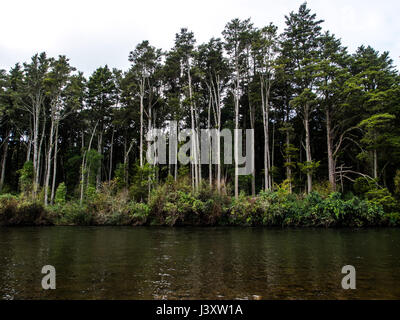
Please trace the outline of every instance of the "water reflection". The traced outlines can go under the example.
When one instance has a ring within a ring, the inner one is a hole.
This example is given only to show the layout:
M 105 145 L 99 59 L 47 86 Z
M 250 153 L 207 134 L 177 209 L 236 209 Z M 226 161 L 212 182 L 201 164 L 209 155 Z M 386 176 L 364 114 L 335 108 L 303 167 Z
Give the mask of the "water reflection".
M 400 299 L 400 230 L 394 229 L 348 230 L 294 230 L 238 228 L 108 228 L 86 227 L 56 227 L 52 228 L 0 228 L 0 298 L 5 299 L 313 299 Z M 41 267 L 47 264 L 55 266 L 57 271 L 57 290 L 49 292 L 41 289 Z M 357 291 L 344 291 L 341 287 L 341 268 L 349 263 L 357 268 Z

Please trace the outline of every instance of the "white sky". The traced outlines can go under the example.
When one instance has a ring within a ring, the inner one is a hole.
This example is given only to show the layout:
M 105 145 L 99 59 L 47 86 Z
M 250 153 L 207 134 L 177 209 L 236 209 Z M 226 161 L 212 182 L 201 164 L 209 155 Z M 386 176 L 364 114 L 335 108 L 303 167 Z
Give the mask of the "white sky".
M 70 60 L 71 64 L 88 75 L 98 67 L 106 64 L 125 70 L 129 67 L 128 54 L 141 40 L 149 40 L 152 45 L 165 49 L 172 47 L 175 36 L 182 26 L 194 32 L 198 43 L 206 42 L 212 37 L 220 37 L 225 24 L 232 19 L 237 17 L 242 19 L 250 17 L 256 26 L 260 27 L 275 22 L 283 32 L 285 15 L 298 9 L 303 0 L 160 0 L 108 0 L 70 0 L 66 1 L 36 0 L 0 0 L 0 68 L 6 69 L 18 62 L 27 62 L 34 53 L 44 51 L 54 57 L 64 53 Z M 400 0 L 308 0 L 308 6 L 317 14 L 317 18 L 325 20 L 324 29 L 328 29 L 342 39 L 344 44 L 352 52 L 361 44 L 370 45 L 380 51 L 389 51 L 396 65 L 400 66 L 400 24 L 399 20 Z

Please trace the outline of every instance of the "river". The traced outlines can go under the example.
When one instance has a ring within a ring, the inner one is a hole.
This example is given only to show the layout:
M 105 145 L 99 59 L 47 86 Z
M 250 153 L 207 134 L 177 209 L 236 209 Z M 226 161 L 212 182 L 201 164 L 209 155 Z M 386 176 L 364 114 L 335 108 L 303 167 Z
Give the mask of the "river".
M 368 229 L 362 230 L 340 229 L 274 229 L 252 228 L 184 228 L 132 227 L 32 227 L 12 228 L 2 227 L 0 231 L 0 299 L 400 299 L 400 229 Z M 42 277 L 41 270 L 44 265 L 53 265 L 56 270 L 56 290 L 43 290 L 41 285 Z M 345 265 L 353 265 L 356 269 L 356 290 L 343 290 L 341 284 L 344 275 L 340 272 Z

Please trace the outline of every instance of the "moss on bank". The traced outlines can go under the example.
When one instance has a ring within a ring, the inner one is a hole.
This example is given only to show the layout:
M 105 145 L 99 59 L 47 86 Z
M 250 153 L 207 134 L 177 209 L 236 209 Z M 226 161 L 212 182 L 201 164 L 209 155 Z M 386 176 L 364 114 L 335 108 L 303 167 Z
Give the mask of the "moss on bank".
M 325 194 L 316 192 L 306 195 L 290 194 L 283 185 L 272 192 L 261 192 L 257 197 L 251 197 L 241 194 L 238 199 L 219 193 L 204 184 L 198 191 L 192 191 L 190 184 L 184 180 L 176 182 L 170 181 L 154 189 L 144 202 L 135 201 L 128 190 L 118 188 L 113 184 L 104 184 L 100 191 L 91 195 L 81 206 L 78 201 L 59 201 L 55 205 L 44 208 L 41 203 L 31 200 L 25 196 L 0 195 L 0 225 L 7 226 L 48 225 L 97 225 L 136 226 L 140 225 L 188 226 L 268 226 L 291 227 L 351 227 L 400 226 L 400 214 L 394 210 L 398 207 L 397 202 L 393 197 L 388 200 L 388 196 L 384 191 L 374 197 L 370 194 L 364 197 L 337 193 Z

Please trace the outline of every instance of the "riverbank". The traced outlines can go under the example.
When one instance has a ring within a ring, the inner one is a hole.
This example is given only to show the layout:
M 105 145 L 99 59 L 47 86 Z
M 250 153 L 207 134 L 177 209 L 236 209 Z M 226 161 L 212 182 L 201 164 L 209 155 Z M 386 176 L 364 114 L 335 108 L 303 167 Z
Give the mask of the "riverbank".
M 191 186 L 183 182 L 170 182 L 155 188 L 145 201 L 136 201 L 129 190 L 121 189 L 105 183 L 99 191 L 87 196 L 82 204 L 77 200 L 66 201 L 58 196 L 56 205 L 44 207 L 39 200 L 34 201 L 25 195 L 0 195 L 0 226 L 53 225 L 130 226 L 148 225 L 153 226 L 251 226 L 286 227 L 395 227 L 400 225 L 400 214 L 395 210 L 399 207 L 397 200 L 383 192 L 377 193 L 372 197 L 349 194 L 314 192 L 308 195 L 290 193 L 282 186 L 272 192 L 261 192 L 255 198 L 242 194 L 236 199 L 226 194 L 221 194 L 204 185 L 197 191 L 192 191 Z

